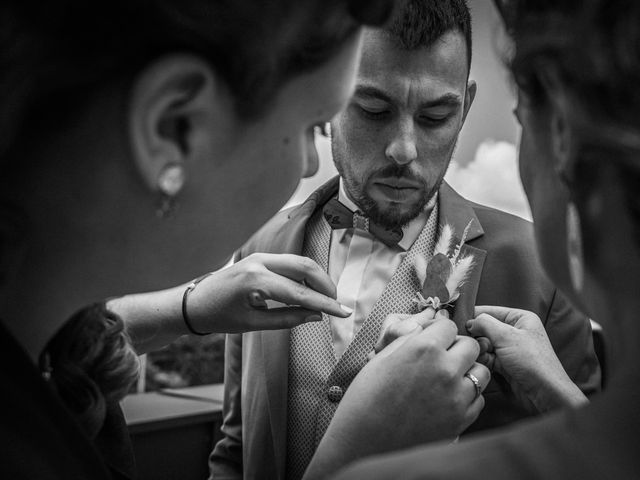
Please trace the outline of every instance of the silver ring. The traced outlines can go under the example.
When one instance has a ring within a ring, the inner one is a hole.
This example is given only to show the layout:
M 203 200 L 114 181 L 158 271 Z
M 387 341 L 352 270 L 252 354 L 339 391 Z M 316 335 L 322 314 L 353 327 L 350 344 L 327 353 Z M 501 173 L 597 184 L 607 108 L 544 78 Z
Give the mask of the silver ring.
M 482 393 L 482 389 L 480 385 L 480 383 L 476 376 L 469 372 L 466 372 L 464 376 L 473 382 L 476 391 L 476 395 L 474 399 L 474 400 L 478 398 Z

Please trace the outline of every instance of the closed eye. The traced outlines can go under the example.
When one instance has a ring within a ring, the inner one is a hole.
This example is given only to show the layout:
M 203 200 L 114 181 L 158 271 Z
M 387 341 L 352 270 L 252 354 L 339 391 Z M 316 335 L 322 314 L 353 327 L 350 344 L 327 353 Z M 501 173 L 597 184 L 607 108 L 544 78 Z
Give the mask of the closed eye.
M 382 119 L 391 112 L 387 109 L 376 109 L 366 108 L 362 106 L 358 106 L 360 111 L 365 117 L 376 120 Z
M 421 124 L 429 126 L 438 126 L 444 124 L 450 119 L 451 115 L 448 114 L 444 115 L 439 115 L 421 116 L 417 119 Z

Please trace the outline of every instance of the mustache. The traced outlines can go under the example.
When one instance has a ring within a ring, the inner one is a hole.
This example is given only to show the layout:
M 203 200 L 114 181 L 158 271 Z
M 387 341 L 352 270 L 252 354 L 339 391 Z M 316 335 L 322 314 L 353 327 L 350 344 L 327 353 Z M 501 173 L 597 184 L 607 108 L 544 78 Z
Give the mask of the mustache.
M 402 178 L 410 180 L 424 184 L 424 180 L 411 171 L 410 167 L 407 165 L 402 165 L 392 164 L 384 167 L 372 173 L 368 176 L 367 181 L 376 178 Z

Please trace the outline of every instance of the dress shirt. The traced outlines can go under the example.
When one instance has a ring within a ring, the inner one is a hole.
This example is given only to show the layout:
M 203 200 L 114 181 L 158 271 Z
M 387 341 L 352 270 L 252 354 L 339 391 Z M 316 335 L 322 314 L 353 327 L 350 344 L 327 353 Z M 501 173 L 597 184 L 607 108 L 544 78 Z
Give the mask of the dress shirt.
M 354 310 L 348 318 L 329 317 L 331 326 L 333 346 L 336 360 L 342 356 L 382 294 L 389 281 L 426 224 L 437 197 L 436 195 L 418 216 L 403 227 L 403 238 L 396 247 L 389 247 L 364 230 L 351 228 L 332 230 L 328 268 L 330 277 L 337 287 L 337 301 Z M 342 179 L 340 179 L 338 200 L 354 212 L 359 209 L 346 193 Z

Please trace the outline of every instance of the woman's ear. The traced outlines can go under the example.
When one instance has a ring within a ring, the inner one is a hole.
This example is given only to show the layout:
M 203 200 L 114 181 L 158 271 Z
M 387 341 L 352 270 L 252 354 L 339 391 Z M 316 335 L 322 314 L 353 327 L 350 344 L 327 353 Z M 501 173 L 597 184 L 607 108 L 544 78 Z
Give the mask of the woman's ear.
M 189 159 L 196 155 L 205 155 L 209 158 L 215 158 L 215 152 L 210 151 L 215 143 L 215 136 L 223 134 L 225 129 L 219 129 L 221 122 L 230 122 L 232 117 L 230 92 L 224 88 L 208 63 L 196 56 L 175 54 L 160 58 L 147 67 L 135 78 L 130 95 L 128 114 L 128 130 L 134 162 L 148 188 L 173 196 L 179 192 L 189 174 Z
M 549 99 L 550 109 L 550 138 L 552 151 L 557 163 L 557 169 L 561 175 L 565 180 L 573 178 L 574 159 L 572 155 L 571 132 L 569 120 L 569 102 L 562 84 L 554 70 L 543 68 L 539 77 Z

